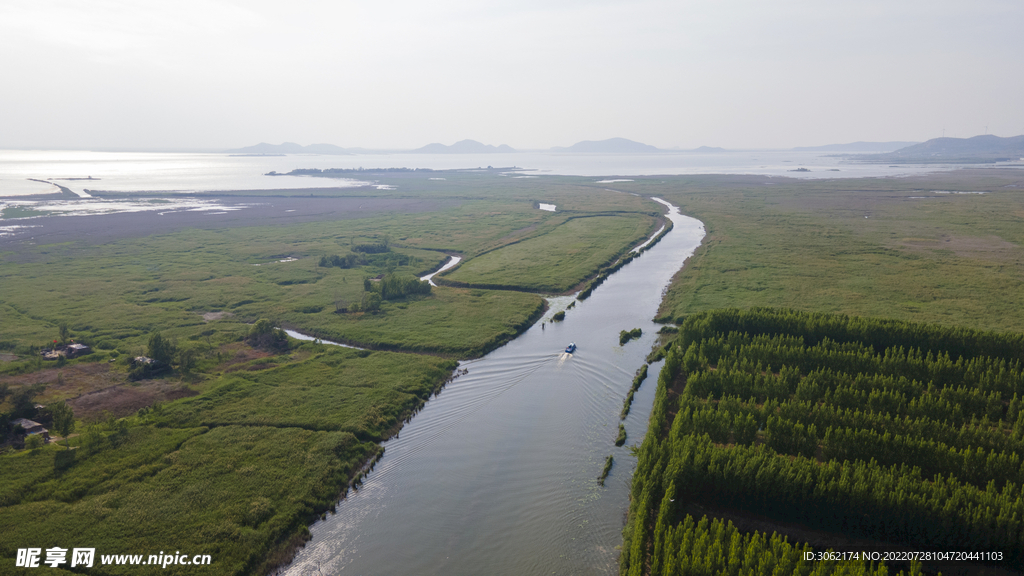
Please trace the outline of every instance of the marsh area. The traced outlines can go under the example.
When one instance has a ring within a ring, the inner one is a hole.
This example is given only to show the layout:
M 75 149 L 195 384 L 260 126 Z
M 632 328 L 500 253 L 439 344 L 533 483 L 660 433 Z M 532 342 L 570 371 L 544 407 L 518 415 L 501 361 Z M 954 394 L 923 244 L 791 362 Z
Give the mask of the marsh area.
M 17 528 L 0 547 L 0 567 L 19 545 L 65 546 L 69 526 L 100 548 L 119 549 L 131 533 L 151 544 L 220 554 L 209 574 L 265 573 L 284 565 L 312 534 L 290 571 L 391 561 L 394 569 L 470 574 L 485 564 L 527 574 L 554 566 L 567 573 L 615 572 L 633 461 L 628 448 L 643 439 L 655 385 L 640 386 L 625 421 L 626 445 L 616 447 L 621 402 L 656 340 L 659 325 L 722 306 L 780 306 L 1002 330 L 1024 328 L 1022 228 L 1022 171 L 994 168 L 893 178 L 803 179 L 754 175 L 512 178 L 496 170 L 372 174 L 373 187 L 252 190 L 193 196 L 234 210 L 151 210 L 74 216 L 6 211 L 0 241 L 0 414 L 46 420 L 45 407 L 65 402 L 74 408 L 78 430 L 65 445 L 25 449 L 15 440 L 6 444 L 0 481 L 0 522 Z M 661 198 L 707 226 L 703 243 L 685 217 L 653 248 L 612 274 L 610 267 L 666 225 L 665 210 Z M 148 353 L 157 332 L 176 346 L 167 371 L 133 380 L 131 359 Z M 62 327 L 93 352 L 56 367 L 38 356 Z M 251 334 L 259 320 L 361 350 L 295 340 L 269 345 Z M 369 299 L 395 278 L 414 282 L 454 259 L 459 265 L 434 276 L 430 290 Z M 163 194 L 109 192 L 87 202 L 158 202 Z M 588 299 L 574 304 L 572 294 L 607 276 Z M 640 327 L 644 336 L 620 347 L 619 332 Z M 615 460 L 603 488 L 596 480 L 610 454 Z M 580 345 L 571 359 L 558 360 L 570 340 Z M 557 212 L 536 209 L 540 203 L 556 204 Z M 563 322 L 546 321 L 565 310 Z

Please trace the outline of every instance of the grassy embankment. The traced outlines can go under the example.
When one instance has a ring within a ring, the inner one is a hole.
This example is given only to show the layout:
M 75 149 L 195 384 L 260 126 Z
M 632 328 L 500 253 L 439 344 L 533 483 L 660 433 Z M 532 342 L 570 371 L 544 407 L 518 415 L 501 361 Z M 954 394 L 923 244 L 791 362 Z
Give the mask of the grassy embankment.
M 16 396 L 34 384 L 43 387 L 32 401 L 68 401 L 74 406 L 91 406 L 89 420 L 80 419 L 70 452 L 54 445 L 0 455 L 0 524 L 8 526 L 0 553 L 0 568 L 13 571 L 14 551 L 24 547 L 96 547 L 99 554 L 138 553 L 146 555 L 171 548 L 190 554 L 211 554 L 213 567 L 188 569 L 195 574 L 258 574 L 283 559 L 307 536 L 306 525 L 333 504 L 365 463 L 379 454 L 378 442 L 388 436 L 445 382 L 455 363 L 448 358 L 392 352 L 360 352 L 307 343 L 279 352 L 255 351 L 240 341 L 252 321 L 261 317 L 325 337 L 375 347 L 459 357 L 478 355 L 514 336 L 543 308 L 539 296 L 519 292 L 438 287 L 430 294 L 385 301 L 378 313 L 335 313 L 335 309 L 361 300 L 365 278 L 393 269 L 408 276 L 434 267 L 451 251 L 467 258 L 560 231 L 568 214 L 536 211 L 534 201 L 554 201 L 567 210 L 617 212 L 616 221 L 634 220 L 637 231 L 650 225 L 652 206 L 635 197 L 580 188 L 472 174 L 440 185 L 459 205 L 445 210 L 273 227 L 190 230 L 160 236 L 131 238 L 99 246 L 82 243 L 17 247 L 3 254 L 0 347 L 19 358 L 0 363 L 0 386 L 7 386 L 0 412 L 10 413 Z M 137 383 L 126 382 L 126 358 L 146 352 L 146 340 L 155 330 L 198 352 L 198 362 L 187 374 L 177 371 Z M 51 341 L 61 320 L 67 320 L 73 337 L 94 346 L 97 352 L 56 369 L 32 356 L 32 347 Z M 391 237 L 393 250 L 352 269 L 317 267 L 320 255 L 346 254 L 357 244 L 378 242 Z M 595 262 L 627 248 L 633 237 L 622 238 L 617 227 L 579 248 Z M 510 271 L 516 278 L 535 272 L 569 287 L 586 279 L 585 267 Z M 96 405 L 95 397 L 172 400 L 155 407 L 124 412 L 131 402 Z M 438 194 L 437 183 L 424 180 L 384 194 Z M 94 573 L 131 574 L 138 568 L 106 567 Z
M 1000 330 L 1024 330 L 1024 201 L 1024 173 L 1018 170 L 965 170 L 902 178 L 807 180 L 753 176 L 708 176 L 662 177 L 615 184 L 618 189 L 659 196 L 680 206 L 682 212 L 704 221 L 708 234 L 702 246 L 673 283 L 658 315 L 667 322 L 699 311 L 728 306 L 781 306 L 804 310 L 846 313 Z M 934 191 L 986 192 L 982 194 L 939 194 Z

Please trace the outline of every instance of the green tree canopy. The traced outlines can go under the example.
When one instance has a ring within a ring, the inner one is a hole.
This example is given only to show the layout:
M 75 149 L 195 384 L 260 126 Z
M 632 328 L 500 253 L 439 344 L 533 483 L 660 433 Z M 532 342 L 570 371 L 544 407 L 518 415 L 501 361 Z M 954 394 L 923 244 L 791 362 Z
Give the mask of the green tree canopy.
M 165 338 L 158 332 L 154 332 L 150 337 L 147 350 L 147 356 L 162 364 L 169 365 L 171 364 L 175 354 L 175 346 L 170 340 Z
M 75 429 L 75 425 L 73 409 L 64 402 L 51 404 L 48 408 L 52 416 L 53 423 L 52 427 L 59 435 L 65 438 L 66 445 L 70 451 L 68 437 Z
M 250 329 L 247 339 L 250 345 L 260 348 L 281 349 L 287 347 L 287 336 L 283 330 L 274 327 L 274 323 L 266 319 L 258 319 Z

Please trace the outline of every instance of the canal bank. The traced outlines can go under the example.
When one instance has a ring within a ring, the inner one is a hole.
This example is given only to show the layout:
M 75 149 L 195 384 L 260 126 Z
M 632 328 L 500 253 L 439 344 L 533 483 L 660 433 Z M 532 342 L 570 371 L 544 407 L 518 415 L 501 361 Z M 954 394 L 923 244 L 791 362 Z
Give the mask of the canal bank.
M 392 574 L 615 574 L 633 461 L 628 448 L 643 439 L 655 386 L 648 381 L 638 391 L 624 424 L 628 435 L 624 446 L 615 447 L 622 401 L 656 337 L 657 326 L 652 321 L 669 280 L 702 241 L 703 225 L 669 206 L 674 228 L 654 247 L 613 274 L 587 299 L 568 311 L 563 322 L 538 323 L 511 342 L 481 358 L 461 363 L 469 372 L 452 382 L 387 443 L 385 455 L 359 488 L 338 505 L 337 512 L 311 527 L 312 539 L 283 573 L 293 576 L 315 573 Z M 642 328 L 642 338 L 619 346 L 619 331 Z M 603 487 L 597 480 L 609 454 L 615 460 Z M 579 348 L 567 358 L 561 353 L 571 340 Z M 657 374 L 659 362 L 649 368 Z

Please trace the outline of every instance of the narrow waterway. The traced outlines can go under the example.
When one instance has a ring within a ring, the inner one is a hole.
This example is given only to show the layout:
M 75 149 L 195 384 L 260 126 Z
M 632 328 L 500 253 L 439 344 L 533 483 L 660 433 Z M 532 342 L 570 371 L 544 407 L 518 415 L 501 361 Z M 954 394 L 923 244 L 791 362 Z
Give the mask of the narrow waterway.
M 437 286 L 432 279 L 435 275 L 446 271 L 454 267 L 460 262 L 462 258 L 458 256 L 451 256 L 445 264 L 435 272 L 428 274 L 420 278 L 421 281 L 427 281 L 432 286 Z
M 622 402 L 660 327 L 652 322 L 667 284 L 704 237 L 703 224 L 669 207 L 674 227 L 656 246 L 612 276 L 587 299 L 568 311 L 564 322 L 538 324 L 507 345 L 478 360 L 461 363 L 469 372 L 453 381 L 402 429 L 399 436 L 385 443 L 386 454 L 360 488 L 338 504 L 337 513 L 311 527 L 313 538 L 284 572 L 290 576 L 312 574 L 494 576 L 615 574 L 634 461 L 628 447 L 643 440 L 661 363 L 653 364 L 625 422 L 628 437 L 625 447 L 614 447 Z M 645 335 L 621 347 L 618 342 L 619 331 L 640 327 Z M 596 479 L 610 453 L 616 462 L 603 487 Z M 572 297 L 555 298 L 545 320 L 572 301 Z M 567 357 L 561 353 L 571 340 L 579 346 L 576 353 Z

